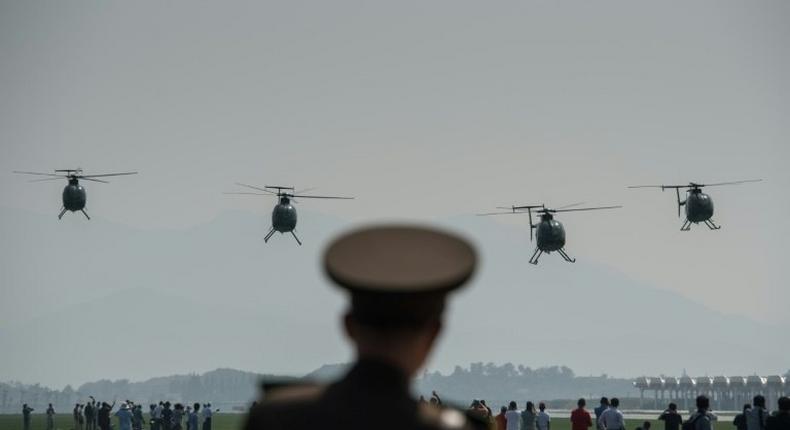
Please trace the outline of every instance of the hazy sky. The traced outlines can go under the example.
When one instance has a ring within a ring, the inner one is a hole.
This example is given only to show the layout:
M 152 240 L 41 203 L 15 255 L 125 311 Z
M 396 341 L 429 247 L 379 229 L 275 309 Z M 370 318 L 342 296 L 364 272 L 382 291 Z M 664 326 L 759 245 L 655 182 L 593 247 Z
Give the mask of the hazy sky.
M 139 169 L 139 176 L 119 178 L 111 184 L 88 184 L 88 212 L 97 219 L 138 231 L 180 231 L 205 224 L 228 211 L 247 211 L 268 218 L 272 200 L 222 196 L 237 181 L 261 184 L 276 182 L 358 197 L 353 202 L 311 202 L 301 205 L 343 224 L 384 219 L 450 220 L 508 204 L 544 202 L 556 206 L 576 202 L 626 205 L 615 213 L 565 216 L 570 254 L 660 290 L 672 291 L 715 311 L 770 324 L 790 324 L 785 264 L 788 237 L 790 129 L 790 3 L 775 2 L 548 2 L 410 1 L 386 2 L 0 2 L 0 196 L 1 207 L 56 217 L 63 183 L 28 184 L 10 170 L 41 170 L 79 166 L 91 173 Z M 724 181 L 764 177 L 765 183 L 711 189 L 722 230 L 713 233 L 701 226 L 682 234 L 671 192 L 626 189 L 627 184 Z M 25 294 L 32 287 L 14 281 L 48 268 L 29 265 L 0 274 L 4 308 L 20 315 L 3 323 L 24 322 L 24 315 L 47 311 Z M 67 281 L 52 299 L 41 299 L 50 306 L 87 300 L 88 291 L 77 281 Z M 525 218 L 486 220 L 524 228 Z M 39 243 L 39 247 L 80 248 L 80 244 Z M 91 255 L 65 253 L 62 258 L 83 261 Z M 532 252 L 523 229 L 524 236 L 523 261 Z M 9 256 L 17 250 L 0 245 L 0 255 Z M 254 231 L 247 240 L 258 240 L 266 231 Z M 475 237 L 483 248 L 497 245 Z

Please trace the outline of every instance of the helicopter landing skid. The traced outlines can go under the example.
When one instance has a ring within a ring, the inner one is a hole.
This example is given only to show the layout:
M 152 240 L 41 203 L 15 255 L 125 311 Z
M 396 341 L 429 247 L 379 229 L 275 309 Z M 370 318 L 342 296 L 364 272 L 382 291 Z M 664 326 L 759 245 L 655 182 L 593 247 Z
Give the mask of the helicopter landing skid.
M 293 236 L 297 243 L 298 243 L 301 247 L 302 243 L 296 235 L 294 231 L 292 230 L 291 232 Z
M 717 230 L 721 228 L 722 227 L 717 225 L 711 220 L 713 219 L 707 219 L 709 220 L 705 220 L 705 224 L 712 230 Z
M 264 242 L 267 243 L 268 241 L 275 232 L 275 230 L 276 229 L 272 228 L 271 229 L 268 233 L 264 238 Z
M 716 230 L 721 229 L 721 226 L 715 224 L 712 220 L 713 219 L 709 219 L 703 221 L 707 227 L 712 230 Z M 682 226 L 680 230 L 683 231 L 689 231 L 691 228 L 692 222 L 687 219 Z
M 536 265 L 538 264 L 538 260 L 543 253 L 543 251 L 536 247 L 536 248 L 532 256 L 529 261 L 530 264 Z
M 561 256 L 562 256 L 564 260 L 571 263 L 575 263 L 576 261 L 576 259 L 575 258 L 571 258 L 564 250 L 564 248 L 562 248 L 557 251 Z
M 83 208 L 81 211 L 88 220 L 90 220 L 90 218 L 86 211 Z
M 63 215 L 67 212 L 67 210 L 64 206 L 58 216 L 59 221 L 61 218 L 62 220 Z

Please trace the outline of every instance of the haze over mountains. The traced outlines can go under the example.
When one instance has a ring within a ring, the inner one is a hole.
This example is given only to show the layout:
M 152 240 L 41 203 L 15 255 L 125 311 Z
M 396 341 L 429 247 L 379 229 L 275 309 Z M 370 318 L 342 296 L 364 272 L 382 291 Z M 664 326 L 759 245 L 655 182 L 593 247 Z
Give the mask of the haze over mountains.
M 269 225 L 268 215 L 239 212 L 224 213 L 211 222 L 184 230 L 138 230 L 105 222 L 98 213 L 90 222 L 71 215 L 58 222 L 56 216 L 0 207 L 0 269 L 4 301 L 0 301 L 0 343 L 5 353 L 0 368 L 0 380 L 17 380 L 57 387 L 105 378 L 138 381 L 155 375 L 191 373 L 230 367 L 259 373 L 301 375 L 326 363 L 349 361 L 352 357 L 337 322 L 345 300 L 322 276 L 319 263 L 322 248 L 332 235 L 349 226 L 346 222 L 300 208 L 299 232 L 305 244 L 299 248 L 291 237 L 276 235 L 268 245 L 261 240 Z M 525 264 L 531 249 L 524 228 L 470 215 L 437 221 L 462 232 L 478 243 L 482 264 L 472 286 L 452 300 L 446 330 L 427 368 L 450 373 L 455 365 L 472 362 L 527 363 L 535 367 L 564 363 L 581 375 L 610 375 L 630 377 L 646 374 L 679 375 L 685 368 L 689 374 L 773 374 L 786 372 L 790 346 L 785 340 L 790 327 L 759 323 L 746 318 L 722 314 L 674 294 L 632 280 L 577 247 L 571 251 L 580 261 L 572 266 L 545 255 L 538 268 Z

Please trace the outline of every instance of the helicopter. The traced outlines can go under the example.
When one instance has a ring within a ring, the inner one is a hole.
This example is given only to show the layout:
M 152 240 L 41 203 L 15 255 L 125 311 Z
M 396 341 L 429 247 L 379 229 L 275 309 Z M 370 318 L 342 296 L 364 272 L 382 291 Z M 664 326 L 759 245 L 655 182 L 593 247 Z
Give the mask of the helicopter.
M 576 259 L 570 257 L 564 249 L 566 241 L 566 235 L 563 224 L 554 218 L 554 214 L 558 213 L 621 208 L 623 206 L 610 206 L 579 208 L 574 208 L 585 203 L 576 203 L 554 209 L 548 208 L 544 204 L 536 205 L 525 205 L 506 207 L 498 207 L 498 209 L 510 209 L 510 212 L 498 212 L 478 214 L 480 216 L 520 214 L 527 214 L 530 222 L 530 242 L 536 237 L 537 245 L 529 261 L 532 265 L 537 265 L 539 259 L 544 252 L 548 254 L 555 251 L 567 262 L 575 263 Z M 540 217 L 540 221 L 535 225 L 532 218 L 533 212 Z
M 282 186 L 272 186 L 268 185 L 261 187 L 240 183 L 235 184 L 258 192 L 227 192 L 223 194 L 276 196 L 279 199 L 272 212 L 272 225 L 270 230 L 264 238 L 266 244 L 275 232 L 286 233 L 290 233 L 301 247 L 302 243 L 295 233 L 295 229 L 297 222 L 297 213 L 292 203 L 297 203 L 296 198 L 331 199 L 336 199 L 347 200 L 354 199 L 354 197 L 307 195 L 302 193 L 314 190 L 311 188 L 295 191 L 294 187 Z
M 62 219 L 63 215 L 68 211 L 76 212 L 80 210 L 89 221 L 90 217 L 85 210 L 87 196 L 85 188 L 79 184 L 79 180 L 83 180 L 104 183 L 110 182 L 98 178 L 131 175 L 137 174 L 139 172 L 130 172 L 99 174 L 83 175 L 83 171 L 80 167 L 75 169 L 56 169 L 54 174 L 46 173 L 23 171 L 13 171 L 13 173 L 40 176 L 44 176 L 47 178 L 31 180 L 30 182 L 38 182 L 62 179 L 68 179 L 68 185 L 63 189 L 62 197 L 63 207 L 57 219 Z
M 713 202 L 710 196 L 702 191 L 702 188 L 714 186 L 733 185 L 762 181 L 762 179 L 751 179 L 738 181 L 707 184 L 702 184 L 691 182 L 687 185 L 644 185 L 630 186 L 627 188 L 659 188 L 663 191 L 667 189 L 676 189 L 678 212 L 678 217 L 681 217 L 681 207 L 685 206 L 685 210 L 686 218 L 680 230 L 683 231 L 690 231 L 692 223 L 697 224 L 702 222 L 712 230 L 718 230 L 722 226 L 715 224 L 712 218 L 714 211 L 714 207 Z M 679 189 L 686 188 L 687 195 L 685 200 L 681 200 Z

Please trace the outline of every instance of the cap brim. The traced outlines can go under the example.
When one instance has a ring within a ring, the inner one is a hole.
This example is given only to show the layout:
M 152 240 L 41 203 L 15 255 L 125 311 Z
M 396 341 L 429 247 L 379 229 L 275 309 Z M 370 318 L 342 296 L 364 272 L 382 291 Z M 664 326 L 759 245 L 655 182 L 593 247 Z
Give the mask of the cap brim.
M 446 292 L 460 287 L 472 276 L 476 263 L 476 253 L 469 242 L 454 234 L 418 226 L 391 225 L 371 227 L 353 231 L 338 238 L 329 245 L 324 258 L 324 267 L 327 274 L 338 286 L 353 291 L 392 293 L 427 293 Z

